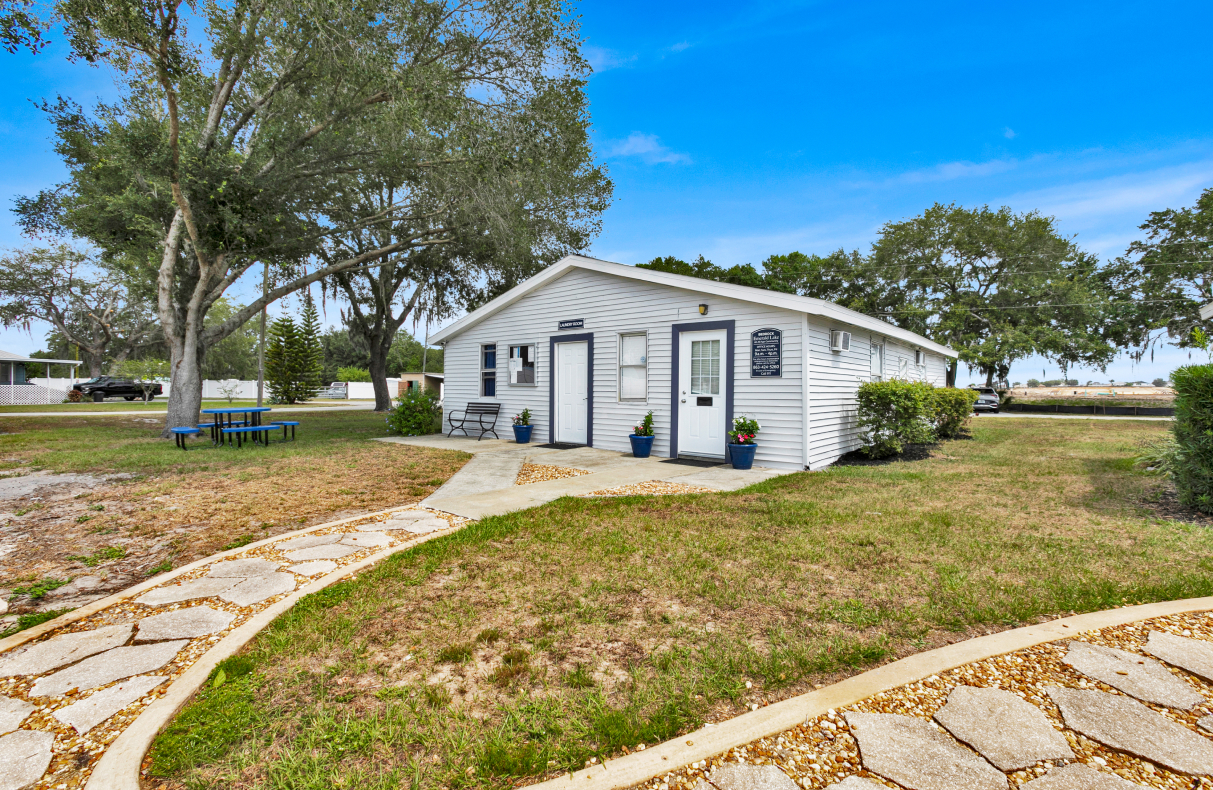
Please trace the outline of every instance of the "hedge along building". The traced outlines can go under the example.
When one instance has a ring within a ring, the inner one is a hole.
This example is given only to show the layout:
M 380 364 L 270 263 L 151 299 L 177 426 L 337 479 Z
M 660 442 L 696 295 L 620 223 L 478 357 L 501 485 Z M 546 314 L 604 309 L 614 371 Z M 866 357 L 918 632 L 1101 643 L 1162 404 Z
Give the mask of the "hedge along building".
M 958 356 L 953 350 L 907 330 L 822 300 L 649 270 L 577 256 L 569 256 L 430 337 L 445 348 L 445 409 L 460 410 L 473 401 L 501 404 L 498 431 L 509 431 L 509 417 L 529 408 L 535 440 L 629 451 L 628 435 L 649 409 L 654 412 L 654 455 L 726 460 L 726 433 L 736 415 L 752 416 L 761 424 L 756 463 L 774 468 L 818 469 L 857 447 L 856 392 L 861 382 L 892 377 L 945 384 L 946 358 Z

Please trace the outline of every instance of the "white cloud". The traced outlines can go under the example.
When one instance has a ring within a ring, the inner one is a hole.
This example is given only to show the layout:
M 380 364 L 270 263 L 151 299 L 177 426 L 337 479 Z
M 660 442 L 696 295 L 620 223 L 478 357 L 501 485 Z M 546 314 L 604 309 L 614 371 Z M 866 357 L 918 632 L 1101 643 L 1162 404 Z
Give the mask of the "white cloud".
M 890 180 L 901 183 L 923 183 L 949 181 L 966 178 L 979 178 L 1002 173 L 1014 168 L 1019 164 L 1015 159 L 1008 160 L 993 160 L 977 163 L 966 161 L 960 161 L 943 163 L 930 168 L 906 172 Z
M 1004 137 L 1008 139 L 1012 139 L 1016 137 L 1016 132 L 1009 127 L 1005 127 L 1003 133 Z
M 625 140 L 607 141 L 604 147 L 608 157 L 637 157 L 648 164 L 668 163 L 672 164 L 683 163 L 690 163 L 690 157 L 672 150 L 661 144 L 658 136 L 639 132 L 632 132 Z
M 594 46 L 585 46 L 582 52 L 594 72 L 598 73 L 627 65 L 637 60 L 637 54 L 626 54 L 615 50 Z
M 671 51 L 678 52 L 684 51 L 692 46 L 688 41 L 683 41 L 673 45 L 669 48 Z

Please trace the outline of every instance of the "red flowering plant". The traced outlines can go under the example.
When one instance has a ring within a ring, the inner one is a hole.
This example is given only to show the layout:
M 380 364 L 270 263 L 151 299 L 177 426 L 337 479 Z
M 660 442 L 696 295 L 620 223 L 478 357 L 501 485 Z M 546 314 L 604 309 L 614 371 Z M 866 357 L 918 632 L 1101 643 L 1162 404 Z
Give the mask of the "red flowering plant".
M 733 430 L 728 432 L 730 443 L 742 445 L 751 445 L 756 444 L 755 439 L 757 433 L 761 430 L 761 426 L 752 418 L 742 415 L 734 418 L 733 423 Z

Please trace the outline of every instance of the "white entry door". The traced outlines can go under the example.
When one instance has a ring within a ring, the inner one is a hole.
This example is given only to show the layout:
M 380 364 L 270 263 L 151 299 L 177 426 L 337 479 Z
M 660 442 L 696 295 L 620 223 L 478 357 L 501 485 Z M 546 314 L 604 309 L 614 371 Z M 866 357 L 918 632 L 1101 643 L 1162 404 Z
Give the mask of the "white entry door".
M 556 442 L 586 444 L 588 439 L 588 342 L 556 343 L 556 368 L 557 372 L 556 387 Z
M 678 384 L 679 396 L 678 453 L 723 458 L 725 454 L 726 430 L 725 420 L 727 391 L 731 383 L 727 380 L 725 366 L 727 333 L 723 330 L 680 333 Z

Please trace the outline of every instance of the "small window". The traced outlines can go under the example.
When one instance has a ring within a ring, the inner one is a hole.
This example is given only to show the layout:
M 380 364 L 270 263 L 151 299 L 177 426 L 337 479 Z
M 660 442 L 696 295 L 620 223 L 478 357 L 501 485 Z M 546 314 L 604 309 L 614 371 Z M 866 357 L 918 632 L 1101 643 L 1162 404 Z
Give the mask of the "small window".
M 496 397 L 496 344 L 482 346 L 481 396 L 486 397 Z
M 509 349 L 509 359 L 508 364 L 510 385 L 534 385 L 536 381 L 536 349 L 534 345 L 512 345 Z
M 620 335 L 619 378 L 619 400 L 637 400 L 642 401 L 647 399 L 647 335 L 643 332 Z

